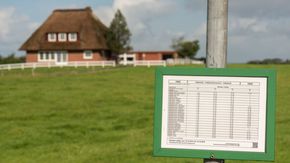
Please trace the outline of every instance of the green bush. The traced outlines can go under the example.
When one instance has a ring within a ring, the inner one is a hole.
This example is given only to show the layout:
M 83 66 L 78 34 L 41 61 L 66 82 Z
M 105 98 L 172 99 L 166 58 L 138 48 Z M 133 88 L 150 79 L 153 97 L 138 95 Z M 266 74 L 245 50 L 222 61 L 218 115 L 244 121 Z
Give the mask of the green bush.
M 21 63 L 25 62 L 25 58 L 26 60 L 25 56 L 20 56 L 18 57 L 14 55 L 16 54 L 11 54 L 5 57 L 2 57 L 0 54 L 0 64 L 4 64 L 15 63 Z
M 252 60 L 246 63 L 251 64 L 288 64 L 290 63 L 289 60 L 285 60 L 285 62 L 283 59 L 277 58 L 267 58 L 263 60 Z

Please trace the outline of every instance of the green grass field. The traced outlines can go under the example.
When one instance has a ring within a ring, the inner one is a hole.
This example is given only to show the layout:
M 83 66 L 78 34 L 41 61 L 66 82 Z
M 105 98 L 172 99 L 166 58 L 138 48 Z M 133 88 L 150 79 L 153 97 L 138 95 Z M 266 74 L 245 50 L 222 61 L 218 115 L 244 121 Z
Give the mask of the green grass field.
M 154 78 L 155 68 L 137 67 L 121 67 L 117 68 L 100 68 L 92 69 L 80 68 L 76 69 L 72 68 L 36 69 L 34 77 L 29 70 L 23 70 L 1 71 L 0 77 L 0 163 L 12 163 L 57 162 L 68 163 L 115 162 L 187 162 L 202 163 L 201 159 L 166 158 L 152 157 L 154 97 Z M 289 154 L 290 138 L 290 65 L 269 65 L 265 66 L 245 65 L 230 65 L 230 67 L 267 68 L 277 69 L 277 85 L 276 152 L 276 162 L 290 162 L 286 160 Z M 248 161 L 226 161 L 227 163 L 236 162 L 250 162 Z

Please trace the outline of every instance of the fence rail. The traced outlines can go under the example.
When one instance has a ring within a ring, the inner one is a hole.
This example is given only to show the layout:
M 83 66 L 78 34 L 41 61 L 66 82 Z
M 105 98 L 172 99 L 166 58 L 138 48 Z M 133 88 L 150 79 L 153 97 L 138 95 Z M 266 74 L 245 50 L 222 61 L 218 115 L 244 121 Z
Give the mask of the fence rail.
M 165 68 L 166 64 L 166 61 L 161 60 L 155 61 L 157 60 L 145 60 L 147 61 L 141 60 L 143 61 L 134 61 L 134 67 L 139 66 L 145 66 L 149 67 L 154 66 L 164 66 Z
M 45 67 L 49 68 L 54 67 L 76 67 L 74 68 L 81 67 L 92 67 L 99 66 L 103 67 L 110 66 L 115 67 L 116 65 L 115 61 L 89 61 L 87 62 L 68 62 L 64 64 L 58 64 L 51 62 L 44 62 L 30 63 L 26 63 L 8 64 L 4 64 L 0 65 L 0 70 L 5 70 L 20 69 L 31 68 L 33 69 Z
M 165 60 L 167 61 L 167 64 L 172 65 L 177 65 L 192 64 L 204 64 L 204 61 L 197 60 L 191 59 L 185 59 L 179 58 L 177 59 L 169 59 Z
M 43 68 L 62 67 L 76 67 L 74 68 L 81 67 L 88 67 L 86 68 L 99 66 L 102 67 L 107 67 L 109 66 L 114 67 L 116 66 L 116 62 L 114 61 L 90 61 L 86 62 L 80 61 L 82 62 L 76 61 L 78 62 L 68 62 L 64 64 L 57 64 L 53 62 L 44 62 L 26 63 L 8 64 L 4 64 L 0 65 L 0 70 L 4 70 L 21 69 L 25 69 L 30 68 L 34 69 L 39 68 Z M 139 66 L 145 66 L 149 67 L 154 66 L 166 66 L 166 61 L 161 60 L 155 61 L 157 60 L 147 60 L 145 61 L 134 61 L 133 63 L 134 67 Z

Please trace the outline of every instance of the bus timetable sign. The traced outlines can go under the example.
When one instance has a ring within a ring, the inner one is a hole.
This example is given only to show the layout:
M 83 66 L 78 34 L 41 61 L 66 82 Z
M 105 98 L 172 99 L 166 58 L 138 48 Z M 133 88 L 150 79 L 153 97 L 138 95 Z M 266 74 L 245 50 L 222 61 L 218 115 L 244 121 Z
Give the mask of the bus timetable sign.
M 158 68 L 156 72 L 155 108 L 154 123 L 154 156 L 170 156 L 181 157 L 204 158 L 231 159 L 254 160 L 274 160 L 275 110 L 275 72 L 271 70 L 251 69 L 208 69 L 186 68 Z

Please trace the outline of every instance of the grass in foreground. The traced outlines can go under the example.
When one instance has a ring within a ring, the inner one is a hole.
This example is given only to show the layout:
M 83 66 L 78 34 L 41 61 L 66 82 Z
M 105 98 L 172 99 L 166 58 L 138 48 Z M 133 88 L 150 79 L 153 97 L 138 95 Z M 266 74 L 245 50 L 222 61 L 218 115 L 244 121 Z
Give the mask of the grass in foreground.
M 0 162 L 19 162 L 23 163 L 40 162 L 194 162 L 201 163 L 202 159 L 164 158 L 152 157 L 154 96 L 154 68 L 139 68 L 126 67 L 122 68 L 110 68 L 106 69 L 96 68 L 95 70 L 83 68 L 75 69 L 71 68 L 55 69 L 36 69 L 34 77 L 29 70 L 21 70 L 5 71 L 0 78 Z M 290 66 L 270 66 L 262 66 L 276 69 L 278 73 L 277 99 L 276 142 L 276 162 L 287 162 L 288 150 L 290 143 L 290 115 Z M 231 65 L 231 67 L 261 67 L 249 65 Z M 248 161 L 230 161 L 226 162 L 250 162 Z

